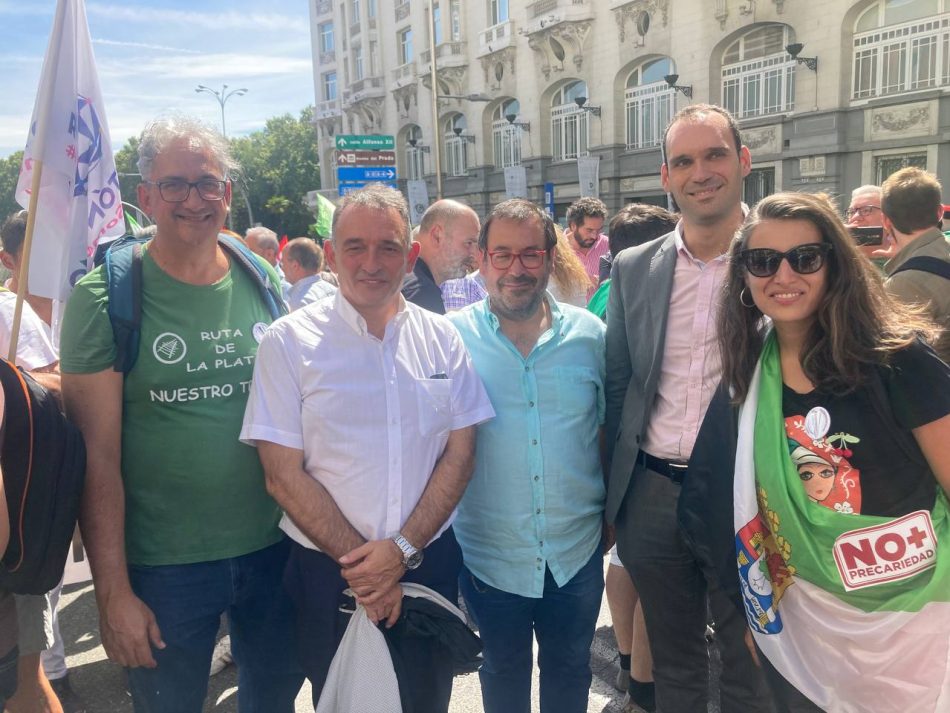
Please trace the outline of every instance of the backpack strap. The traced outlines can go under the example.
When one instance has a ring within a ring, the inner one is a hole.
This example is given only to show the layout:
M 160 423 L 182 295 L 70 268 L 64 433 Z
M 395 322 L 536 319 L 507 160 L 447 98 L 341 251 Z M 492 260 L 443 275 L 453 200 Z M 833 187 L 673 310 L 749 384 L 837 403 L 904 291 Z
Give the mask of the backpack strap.
M 890 278 L 901 272 L 911 270 L 915 270 L 932 274 L 942 277 L 950 281 L 950 262 L 931 256 L 917 256 L 908 260 L 891 273 Z
M 242 241 L 227 234 L 221 233 L 218 237 L 218 241 L 221 246 L 244 270 L 254 281 L 260 292 L 261 298 L 273 321 L 288 313 L 282 297 L 271 280 L 267 271 L 261 264 L 257 256 Z
M 105 253 L 104 263 L 108 290 L 108 311 L 117 350 L 113 368 L 125 374 L 129 373 L 137 360 L 141 329 L 142 272 L 143 246 L 150 239 L 126 236 L 113 242 Z M 218 243 L 252 280 L 258 288 L 262 300 L 273 321 L 288 313 L 282 297 L 266 271 L 252 251 L 240 240 L 222 233 L 218 237 Z
M 113 331 L 114 341 L 116 345 L 116 356 L 113 366 L 114 370 L 127 374 L 133 367 L 137 359 L 141 327 L 141 309 L 143 245 L 149 239 L 126 236 L 113 242 L 105 254 L 104 262 L 108 295 L 107 309 Z

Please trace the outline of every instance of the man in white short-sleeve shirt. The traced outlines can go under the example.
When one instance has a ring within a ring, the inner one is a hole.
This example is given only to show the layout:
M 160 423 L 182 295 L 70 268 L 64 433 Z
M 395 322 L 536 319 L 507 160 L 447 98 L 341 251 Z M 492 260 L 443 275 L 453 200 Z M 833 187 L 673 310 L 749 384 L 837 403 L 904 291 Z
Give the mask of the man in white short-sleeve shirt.
M 409 244 L 408 209 L 399 192 L 379 185 L 348 194 L 333 216 L 333 240 L 325 245 L 326 257 L 340 280 L 338 295 L 307 306 L 276 322 L 261 340 L 241 439 L 257 445 L 270 492 L 285 510 L 281 526 L 294 541 L 285 581 L 297 608 L 300 660 L 311 683 L 315 705 L 345 625 L 338 612 L 343 591 L 349 587 L 374 621 L 392 626 L 400 616 L 402 596 L 400 582 L 418 582 L 457 602 L 457 580 L 462 558 L 450 526 L 458 503 L 472 472 L 476 425 L 495 415 L 457 331 L 447 319 L 407 303 L 400 293 L 403 277 L 411 270 L 419 248 Z M 432 682 L 431 690 L 447 708 L 452 676 Z

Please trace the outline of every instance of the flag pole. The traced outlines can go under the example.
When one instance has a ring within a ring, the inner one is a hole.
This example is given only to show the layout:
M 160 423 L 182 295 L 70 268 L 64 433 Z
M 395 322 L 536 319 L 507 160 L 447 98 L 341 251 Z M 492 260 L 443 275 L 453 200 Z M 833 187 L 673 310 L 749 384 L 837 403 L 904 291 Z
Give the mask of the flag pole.
M 14 316 L 11 332 L 9 352 L 7 357 L 10 362 L 16 363 L 17 347 L 24 300 L 28 292 L 28 283 L 29 265 L 35 225 L 36 210 L 43 166 L 41 160 L 33 160 L 34 168 L 32 177 L 30 201 L 28 210 L 26 230 L 20 260 Z
M 35 139 L 32 152 L 34 169 L 31 178 L 31 189 L 26 228 L 19 269 L 17 294 L 8 355 L 8 361 L 15 363 L 24 298 L 28 293 L 29 265 L 40 189 L 43 165 L 42 158 L 47 126 L 55 81 L 55 72 L 58 65 L 63 24 L 66 10 L 66 0 L 58 0 L 47 53 L 44 63 L 38 99 L 39 110 L 35 128 Z M 47 71 L 53 73 L 53 81 L 42 82 L 47 76 Z

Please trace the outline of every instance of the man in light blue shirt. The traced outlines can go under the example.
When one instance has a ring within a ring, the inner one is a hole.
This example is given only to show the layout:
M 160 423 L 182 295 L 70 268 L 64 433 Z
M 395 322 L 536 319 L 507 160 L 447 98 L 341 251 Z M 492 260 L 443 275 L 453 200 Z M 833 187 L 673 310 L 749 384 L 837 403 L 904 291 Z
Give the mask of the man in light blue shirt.
M 605 330 L 601 321 L 583 309 L 556 303 L 545 290 L 553 265 L 556 241 L 553 223 L 545 213 L 528 201 L 514 198 L 496 206 L 479 233 L 480 269 L 489 297 L 449 316 L 460 332 L 496 412 L 496 419 L 478 426 L 475 472 L 458 508 L 455 530 L 465 559 L 459 585 L 483 641 L 484 663 L 480 675 L 485 713 L 529 713 L 533 636 L 539 641 L 541 713 L 585 713 L 591 679 L 589 656 L 603 589 L 602 530 L 605 490 L 599 447 L 600 426 L 604 418 Z
M 322 250 L 311 238 L 301 237 L 287 242 L 281 255 L 281 264 L 290 287 L 287 296 L 287 302 L 292 312 L 306 305 L 333 294 L 337 291 L 336 287 L 322 279 L 320 273 L 323 269 L 324 259 Z

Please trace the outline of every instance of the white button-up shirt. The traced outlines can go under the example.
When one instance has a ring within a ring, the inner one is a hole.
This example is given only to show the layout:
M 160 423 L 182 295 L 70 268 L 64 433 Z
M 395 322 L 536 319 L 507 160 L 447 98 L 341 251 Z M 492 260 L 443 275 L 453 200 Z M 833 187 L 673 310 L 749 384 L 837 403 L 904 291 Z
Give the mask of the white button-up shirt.
M 382 341 L 371 335 L 356 309 L 338 292 L 335 297 L 311 304 L 274 323 L 264 335 L 259 348 L 241 438 L 244 442 L 265 441 L 304 451 L 304 470 L 327 490 L 348 521 L 368 541 L 396 535 L 415 508 L 446 445 L 450 431 L 477 424 L 495 416 L 492 406 L 455 327 L 447 319 L 401 300 L 399 311 L 386 327 Z M 285 514 L 280 527 L 302 546 L 317 548 Z M 455 518 L 453 514 L 432 539 L 440 536 Z

